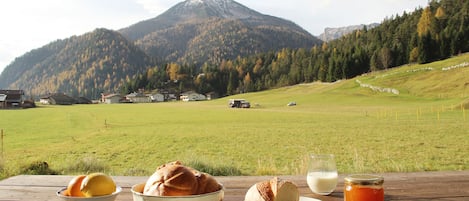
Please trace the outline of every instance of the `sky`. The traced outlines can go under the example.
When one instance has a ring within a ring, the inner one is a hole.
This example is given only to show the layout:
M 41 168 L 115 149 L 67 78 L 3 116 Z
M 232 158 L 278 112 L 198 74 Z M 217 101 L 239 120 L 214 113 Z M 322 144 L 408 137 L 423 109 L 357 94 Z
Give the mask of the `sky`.
M 182 0 L 9 0 L 0 2 L 0 72 L 15 59 L 34 49 L 39 48 L 55 40 L 68 38 L 75 35 L 81 35 L 97 28 L 105 28 L 115 30 L 121 29 L 143 20 L 154 18 Z M 294 22 L 312 34 L 318 36 L 328 27 L 339 27 L 351 25 L 368 24 L 378 22 L 397 14 L 401 15 L 404 11 L 411 12 L 420 7 L 424 7 L 428 4 L 428 0 L 235 0 L 238 2 L 261 13 L 283 18 Z

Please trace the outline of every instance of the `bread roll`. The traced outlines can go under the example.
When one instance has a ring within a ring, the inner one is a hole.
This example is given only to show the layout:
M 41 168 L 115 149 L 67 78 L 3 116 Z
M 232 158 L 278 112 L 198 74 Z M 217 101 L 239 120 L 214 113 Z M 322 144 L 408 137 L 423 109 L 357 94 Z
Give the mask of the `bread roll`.
M 265 181 L 257 183 L 250 188 L 246 194 L 245 201 L 299 201 L 299 192 L 297 187 L 293 182 L 281 180 L 276 177 L 269 181 Z
M 148 179 L 145 185 L 143 193 L 144 195 L 157 196 L 179 196 L 196 195 L 214 192 L 219 190 L 223 187 L 212 176 L 206 173 L 200 172 L 192 168 L 184 166 L 180 161 L 175 161 L 158 167 L 154 174 Z
M 214 177 L 208 174 L 196 171 L 195 174 L 198 181 L 198 187 L 197 194 L 202 194 L 214 192 L 220 190 L 221 188 L 220 184 L 216 181 Z
M 145 185 L 143 195 L 163 196 L 180 196 L 193 195 L 197 193 L 198 187 L 198 181 L 192 170 L 184 166 L 178 161 L 177 162 L 169 163 L 161 166 L 157 168 L 156 172 L 148 179 Z

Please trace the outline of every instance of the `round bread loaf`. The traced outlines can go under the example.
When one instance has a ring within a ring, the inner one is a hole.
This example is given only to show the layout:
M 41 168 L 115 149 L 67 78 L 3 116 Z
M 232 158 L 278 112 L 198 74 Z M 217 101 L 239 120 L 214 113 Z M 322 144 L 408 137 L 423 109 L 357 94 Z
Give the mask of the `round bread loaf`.
M 184 166 L 178 161 L 163 165 L 157 168 L 156 172 L 148 179 L 145 185 L 143 195 L 161 196 L 180 196 L 193 195 L 197 193 L 198 189 L 198 180 L 192 170 Z
M 248 191 L 245 196 L 245 201 L 299 201 L 299 191 L 296 185 L 290 181 L 282 180 L 276 177 L 275 177 L 269 181 L 265 181 L 259 182 L 253 185 Z

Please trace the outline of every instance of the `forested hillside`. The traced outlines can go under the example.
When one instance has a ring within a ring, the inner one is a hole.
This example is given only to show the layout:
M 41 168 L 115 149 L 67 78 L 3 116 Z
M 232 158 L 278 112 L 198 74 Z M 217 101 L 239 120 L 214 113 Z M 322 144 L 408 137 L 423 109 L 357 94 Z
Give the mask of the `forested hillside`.
M 290 21 L 272 16 L 262 14 L 232 0 L 204 0 L 200 1 L 186 1 L 179 3 L 157 17 L 140 22 L 118 31 L 145 51 L 148 55 L 165 61 L 200 65 L 206 62 L 219 64 L 223 59 L 235 59 L 238 55 L 243 57 L 272 50 L 277 51 L 283 48 L 308 48 L 316 44 L 321 44 L 321 41 L 297 25 Z
M 315 39 L 310 35 L 295 32 L 290 29 L 269 26 L 251 27 L 239 20 L 216 18 L 211 18 L 199 23 L 186 23 L 154 32 L 151 33 L 142 38 L 135 41 L 135 44 L 140 47 L 148 54 L 161 60 L 170 61 L 181 63 L 201 64 L 205 62 L 212 63 L 219 63 L 224 59 L 234 59 L 238 56 L 247 56 L 271 50 L 279 50 L 286 47 L 295 48 L 306 47 L 310 47 L 316 44 L 320 44 L 319 40 Z
M 179 90 L 193 88 L 202 93 L 214 91 L 224 95 L 256 91 L 302 83 L 316 81 L 333 82 L 337 80 L 351 78 L 364 73 L 390 68 L 413 62 L 425 63 L 446 58 L 469 51 L 469 1 L 463 0 L 443 0 L 430 2 L 428 7 L 415 10 L 414 12 L 390 17 L 382 22 L 380 26 L 369 30 L 365 29 L 358 30 L 337 40 L 307 49 L 290 49 L 286 48 L 278 52 L 268 52 L 249 57 L 239 57 L 233 60 L 224 60 L 219 64 L 205 63 L 199 72 L 194 66 L 186 65 L 170 64 L 157 68 L 150 69 L 146 74 L 141 74 L 140 79 L 129 81 L 124 89 L 130 91 L 140 88 L 150 89 L 163 86 L 161 78 L 168 79 L 178 83 Z
M 18 58 L 7 68 L 3 71 L 0 81 L 0 86 L 8 85 L 12 88 L 22 89 L 28 94 L 34 96 L 38 96 L 50 93 L 61 92 L 76 95 L 81 94 L 91 98 L 98 98 L 103 91 L 117 91 L 120 83 L 124 83 L 128 79 L 134 78 L 127 76 L 146 72 L 146 69 L 154 63 L 153 59 L 149 57 L 137 47 L 128 41 L 121 35 L 117 32 L 104 29 L 97 29 L 92 32 L 80 36 L 76 36 L 63 40 L 59 40 L 51 43 L 41 48 L 33 50 L 22 57 Z
M 29 95 L 36 97 L 49 93 L 63 92 L 73 96 L 85 96 L 91 98 L 97 98 L 101 92 L 133 91 L 141 84 L 137 84 L 130 88 L 122 84 L 136 78 L 142 80 L 144 74 L 152 74 L 152 72 L 166 72 L 163 63 L 173 63 L 169 66 L 184 65 L 191 68 L 189 73 L 174 75 L 155 73 L 158 77 L 147 76 L 155 80 L 148 80 L 149 84 L 142 85 L 162 88 L 173 88 L 178 91 L 192 89 L 195 76 L 201 72 L 200 68 L 204 62 L 214 65 L 219 65 L 224 60 L 233 60 L 239 57 L 245 57 L 268 51 L 277 51 L 283 48 L 309 48 L 322 42 L 291 21 L 272 16 L 264 15 L 246 7 L 232 0 L 203 0 L 197 1 L 187 0 L 181 2 L 155 18 L 143 21 L 117 31 L 98 29 L 87 34 L 53 42 L 43 47 L 33 50 L 17 59 L 7 66 L 0 76 L 0 88 L 22 89 Z M 167 76 L 179 81 L 168 82 Z M 225 88 L 221 82 L 219 88 Z

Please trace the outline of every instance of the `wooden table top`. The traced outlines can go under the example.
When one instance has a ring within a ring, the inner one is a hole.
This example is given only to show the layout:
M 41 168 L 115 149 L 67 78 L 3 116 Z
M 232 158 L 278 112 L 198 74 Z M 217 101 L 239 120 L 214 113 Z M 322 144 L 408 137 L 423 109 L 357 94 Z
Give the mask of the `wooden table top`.
M 385 200 L 469 200 L 469 171 L 449 171 L 447 172 L 427 172 L 405 173 L 389 173 L 381 174 L 384 178 Z M 56 195 L 57 191 L 67 185 L 73 176 L 28 175 L 19 175 L 0 181 L 0 201 L 56 201 L 60 200 Z M 216 177 L 218 181 L 224 185 L 226 189 L 224 201 L 244 201 L 244 197 L 249 187 L 258 182 L 271 179 L 274 176 L 232 176 L 228 177 Z M 279 176 L 279 178 L 293 181 L 299 188 L 301 196 L 317 198 L 323 201 L 334 201 L 343 200 L 343 179 L 345 175 L 340 175 L 339 179 L 339 183 L 334 193 L 328 196 L 322 196 L 313 194 L 309 189 L 307 185 L 305 176 Z M 117 197 L 117 201 L 132 201 L 132 196 L 130 189 L 132 185 L 145 182 L 148 177 L 118 176 L 112 177 L 118 186 L 122 186 L 123 190 Z

